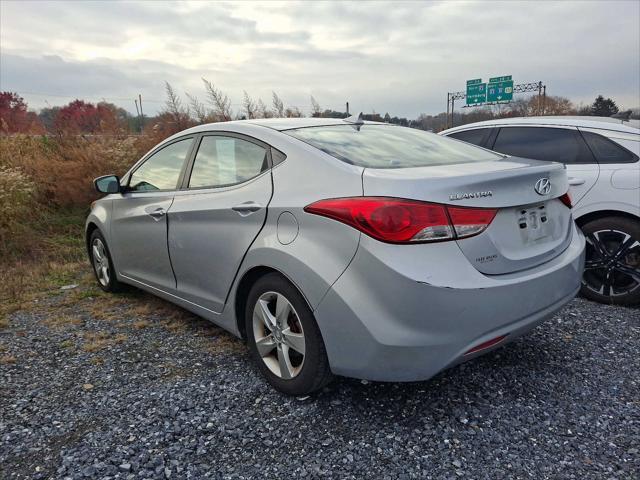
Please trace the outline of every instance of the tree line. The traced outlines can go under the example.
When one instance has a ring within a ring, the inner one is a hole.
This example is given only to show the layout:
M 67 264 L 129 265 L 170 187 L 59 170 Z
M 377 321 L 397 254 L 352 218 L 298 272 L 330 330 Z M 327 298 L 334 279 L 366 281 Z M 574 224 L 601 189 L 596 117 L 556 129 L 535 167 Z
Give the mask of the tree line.
M 33 134 L 111 134 L 115 135 L 143 133 L 157 137 L 164 137 L 198 124 L 244 119 L 275 118 L 293 118 L 306 116 L 299 107 L 285 105 L 283 98 L 273 90 L 270 102 L 266 103 L 260 98 L 254 98 L 245 90 L 240 107 L 234 110 L 229 96 L 207 79 L 203 79 L 204 100 L 186 91 L 183 98 L 170 83 L 165 82 L 166 101 L 157 116 L 133 115 L 124 109 L 106 101 L 91 103 L 77 98 L 66 105 L 43 108 L 37 113 L 28 109 L 28 105 L 17 92 L 0 92 L 0 134 L 28 133 Z M 542 104 L 538 96 L 518 99 L 506 104 L 465 109 L 453 114 L 453 125 L 458 125 L 497 118 L 543 115 L 580 115 L 611 116 L 619 111 L 614 100 L 599 95 L 591 105 L 577 105 L 567 98 L 556 96 L 547 96 Z M 365 120 L 377 121 L 433 131 L 440 131 L 446 128 L 446 114 L 442 112 L 436 115 L 420 114 L 415 120 L 376 112 L 362 115 Z M 324 109 L 314 97 L 310 95 L 308 112 L 310 117 L 347 118 L 348 112 Z M 637 110 L 632 118 L 638 118 Z

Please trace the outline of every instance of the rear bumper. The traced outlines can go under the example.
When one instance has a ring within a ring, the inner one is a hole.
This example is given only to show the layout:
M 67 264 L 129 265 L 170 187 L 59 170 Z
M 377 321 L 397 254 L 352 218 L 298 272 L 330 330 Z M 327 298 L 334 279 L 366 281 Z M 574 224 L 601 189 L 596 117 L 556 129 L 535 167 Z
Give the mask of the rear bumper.
M 551 316 L 578 293 L 584 262 L 584 238 L 576 227 L 569 248 L 552 260 L 532 269 L 507 275 L 487 276 L 475 270 L 462 254 L 454 242 L 439 243 L 417 250 L 414 245 L 402 246 L 386 245 L 364 236 L 353 261 L 316 308 L 315 315 L 323 335 L 332 371 L 336 374 L 379 381 L 412 381 L 428 379 L 445 368 L 486 352 L 491 348 L 469 355 L 464 354 L 480 344 L 502 335 L 508 336 L 494 348 L 521 335 Z

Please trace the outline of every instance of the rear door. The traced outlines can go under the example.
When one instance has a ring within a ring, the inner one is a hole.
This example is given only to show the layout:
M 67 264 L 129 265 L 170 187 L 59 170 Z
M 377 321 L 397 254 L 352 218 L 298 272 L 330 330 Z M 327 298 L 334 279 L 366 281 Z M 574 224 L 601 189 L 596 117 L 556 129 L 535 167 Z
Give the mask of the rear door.
M 175 288 L 175 280 L 171 266 L 167 245 L 167 214 L 180 181 L 193 143 L 193 137 L 186 137 L 173 142 L 154 152 L 140 165 L 131 174 L 126 192 L 114 200 L 111 230 L 113 256 L 119 273 L 140 282 L 165 290 Z
M 635 215 L 640 215 L 640 169 L 638 164 L 640 155 L 640 134 L 627 133 L 601 129 L 579 128 L 582 134 L 598 162 L 600 169 L 600 180 L 596 188 L 592 189 L 584 199 L 585 204 L 608 202 L 625 203 Z
M 491 149 L 504 154 L 539 160 L 561 162 L 566 165 L 569 178 L 570 192 L 574 206 L 581 200 L 597 182 L 600 171 L 598 164 L 576 127 L 560 126 L 503 126 L 499 131 Z
M 269 146 L 251 138 L 229 133 L 212 133 L 203 135 L 198 141 L 197 152 L 185 178 L 182 190 L 176 194 L 169 212 L 169 250 L 180 296 L 215 312 L 222 312 L 226 297 L 244 255 L 264 225 L 268 205 L 272 195 L 272 181 L 270 172 L 271 154 Z

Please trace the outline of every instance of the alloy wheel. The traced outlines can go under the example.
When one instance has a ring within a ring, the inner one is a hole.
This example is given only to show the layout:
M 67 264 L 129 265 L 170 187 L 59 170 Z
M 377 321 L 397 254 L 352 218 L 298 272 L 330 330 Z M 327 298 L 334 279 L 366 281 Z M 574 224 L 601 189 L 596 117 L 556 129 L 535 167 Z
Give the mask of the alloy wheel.
M 596 231 L 586 235 L 586 249 L 585 270 L 582 283 L 590 290 L 600 295 L 611 297 L 625 295 L 633 292 L 640 288 L 640 240 L 634 238 L 626 232 L 610 229 Z
M 262 360 L 272 373 L 281 378 L 287 380 L 294 378 L 301 372 L 305 356 L 305 340 L 303 327 L 299 317 L 293 306 L 285 296 L 279 293 L 270 291 L 261 295 L 255 305 L 253 312 L 253 332 L 257 350 Z
M 92 244 L 92 255 L 94 268 L 97 278 L 101 285 L 105 287 L 109 284 L 110 276 L 109 261 L 104 244 L 100 238 L 95 238 Z

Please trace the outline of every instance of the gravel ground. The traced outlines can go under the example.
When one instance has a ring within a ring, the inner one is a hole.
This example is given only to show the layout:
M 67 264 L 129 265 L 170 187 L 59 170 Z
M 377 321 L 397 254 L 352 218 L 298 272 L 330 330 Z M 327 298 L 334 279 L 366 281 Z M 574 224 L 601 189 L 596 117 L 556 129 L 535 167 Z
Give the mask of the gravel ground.
M 640 467 L 640 310 L 594 304 L 579 298 L 532 333 L 499 350 L 445 372 L 425 383 L 387 384 L 339 379 L 314 397 L 289 398 L 272 391 L 251 364 L 244 345 L 218 329 L 140 293 L 111 298 L 83 286 L 36 301 L 33 308 L 13 314 L 0 333 L 0 479 L 37 478 L 443 478 L 638 478 Z

